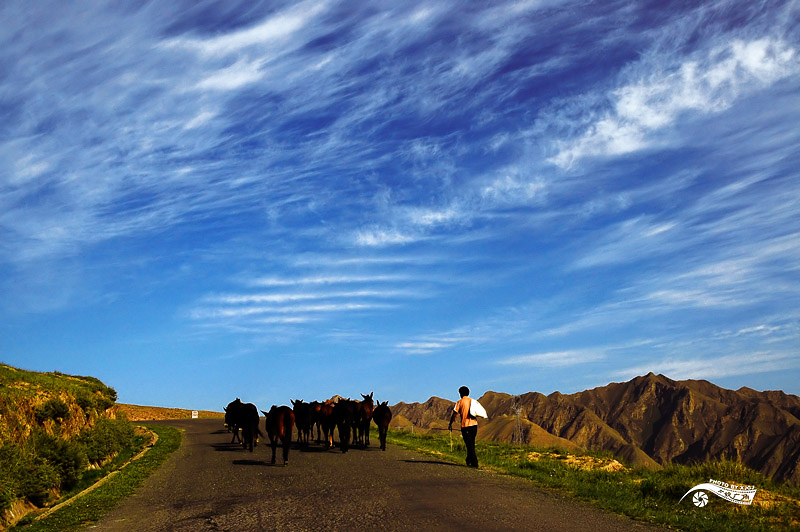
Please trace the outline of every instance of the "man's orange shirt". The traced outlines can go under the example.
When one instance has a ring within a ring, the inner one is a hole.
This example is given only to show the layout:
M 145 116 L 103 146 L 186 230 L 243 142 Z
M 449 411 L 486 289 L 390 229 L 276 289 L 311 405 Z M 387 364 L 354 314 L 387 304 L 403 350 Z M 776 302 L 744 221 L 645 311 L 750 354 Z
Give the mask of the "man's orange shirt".
M 469 412 L 471 401 L 470 397 L 462 397 L 455 405 L 454 409 L 461 417 L 461 428 L 472 426 L 476 426 L 478 423 L 476 418 L 470 416 Z

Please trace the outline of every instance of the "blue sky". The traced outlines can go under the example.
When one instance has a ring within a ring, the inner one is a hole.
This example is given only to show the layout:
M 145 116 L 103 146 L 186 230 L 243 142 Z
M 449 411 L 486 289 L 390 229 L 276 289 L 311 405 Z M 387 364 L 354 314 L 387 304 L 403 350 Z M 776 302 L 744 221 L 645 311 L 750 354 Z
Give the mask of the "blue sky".
M 800 5 L 792 2 L 542 2 L 527 2 L 134 2 L 5 2 L 0 11 L 0 361 L 28 369 L 94 375 L 117 389 L 121 402 L 216 410 L 237 396 L 260 405 L 372 392 L 382 401 L 422 401 L 433 395 L 454 398 L 463 383 L 478 397 L 483 391 L 569 393 L 654 372 L 676 379 L 701 378 L 729 388 L 779 389 L 800 395 Z

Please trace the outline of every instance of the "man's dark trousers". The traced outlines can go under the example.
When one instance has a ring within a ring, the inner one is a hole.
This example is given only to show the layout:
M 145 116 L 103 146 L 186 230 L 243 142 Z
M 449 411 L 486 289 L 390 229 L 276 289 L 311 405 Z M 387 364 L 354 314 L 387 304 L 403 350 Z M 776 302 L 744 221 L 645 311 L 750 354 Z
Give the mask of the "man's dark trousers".
M 467 450 L 466 465 L 473 467 L 478 467 L 478 461 L 475 449 L 475 442 L 477 434 L 477 425 L 466 427 L 462 427 L 462 436 Z

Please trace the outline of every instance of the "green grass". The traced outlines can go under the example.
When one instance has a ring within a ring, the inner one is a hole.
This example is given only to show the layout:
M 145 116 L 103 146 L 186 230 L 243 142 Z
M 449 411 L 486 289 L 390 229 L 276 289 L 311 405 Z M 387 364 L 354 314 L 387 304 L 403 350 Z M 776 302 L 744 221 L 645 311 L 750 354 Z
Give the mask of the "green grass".
M 42 390 L 55 394 L 64 391 L 69 393 L 77 398 L 80 406 L 87 411 L 91 409 L 102 411 L 113 405 L 116 400 L 117 395 L 115 390 L 94 377 L 70 375 L 58 372 L 40 373 L 16 368 L 0 363 L 0 386 L 3 390 L 3 395 L 13 397 L 32 397 Z
M 588 501 L 601 508 L 639 520 L 685 530 L 714 532 L 741 531 L 796 531 L 800 525 L 800 507 L 796 500 L 800 490 L 773 482 L 738 463 L 729 461 L 695 465 L 672 465 L 656 471 L 639 469 L 611 472 L 601 470 L 583 471 L 567 465 L 567 453 L 555 448 L 544 449 L 479 440 L 476 450 L 481 466 L 503 474 L 529 479 L 538 485 Z M 776 499 L 771 507 L 735 505 L 711 494 L 708 506 L 698 509 L 688 499 L 678 504 L 681 497 L 695 485 L 706 482 L 711 478 L 727 482 L 754 485 L 759 489 L 755 500 Z M 454 430 L 452 438 L 447 434 L 412 434 L 402 431 L 389 431 L 388 443 L 419 451 L 453 463 L 464 464 L 466 451 L 459 432 Z M 607 453 L 585 453 L 602 462 L 610 462 L 611 456 Z M 530 452 L 542 454 L 537 461 L 529 459 Z
M 10 530 L 21 532 L 67 532 L 77 530 L 99 520 L 118 504 L 120 500 L 128 496 L 180 446 L 181 434 L 179 430 L 171 427 L 155 425 L 146 425 L 149 429 L 154 431 L 159 437 L 155 445 L 142 457 L 126 466 L 99 487 L 46 517 L 35 522 L 31 516 Z

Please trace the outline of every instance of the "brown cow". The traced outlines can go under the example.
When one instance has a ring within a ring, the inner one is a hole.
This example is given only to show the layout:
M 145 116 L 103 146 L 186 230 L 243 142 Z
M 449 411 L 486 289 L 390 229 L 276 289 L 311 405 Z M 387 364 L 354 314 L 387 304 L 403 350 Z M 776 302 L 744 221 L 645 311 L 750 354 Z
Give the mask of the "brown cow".
M 287 406 L 277 406 L 273 405 L 269 412 L 261 411 L 266 417 L 266 429 L 271 443 L 272 453 L 271 463 L 275 465 L 276 459 L 276 451 L 278 440 L 282 442 L 284 466 L 288 464 L 289 447 L 290 447 L 294 422 L 294 414 L 291 408 Z

